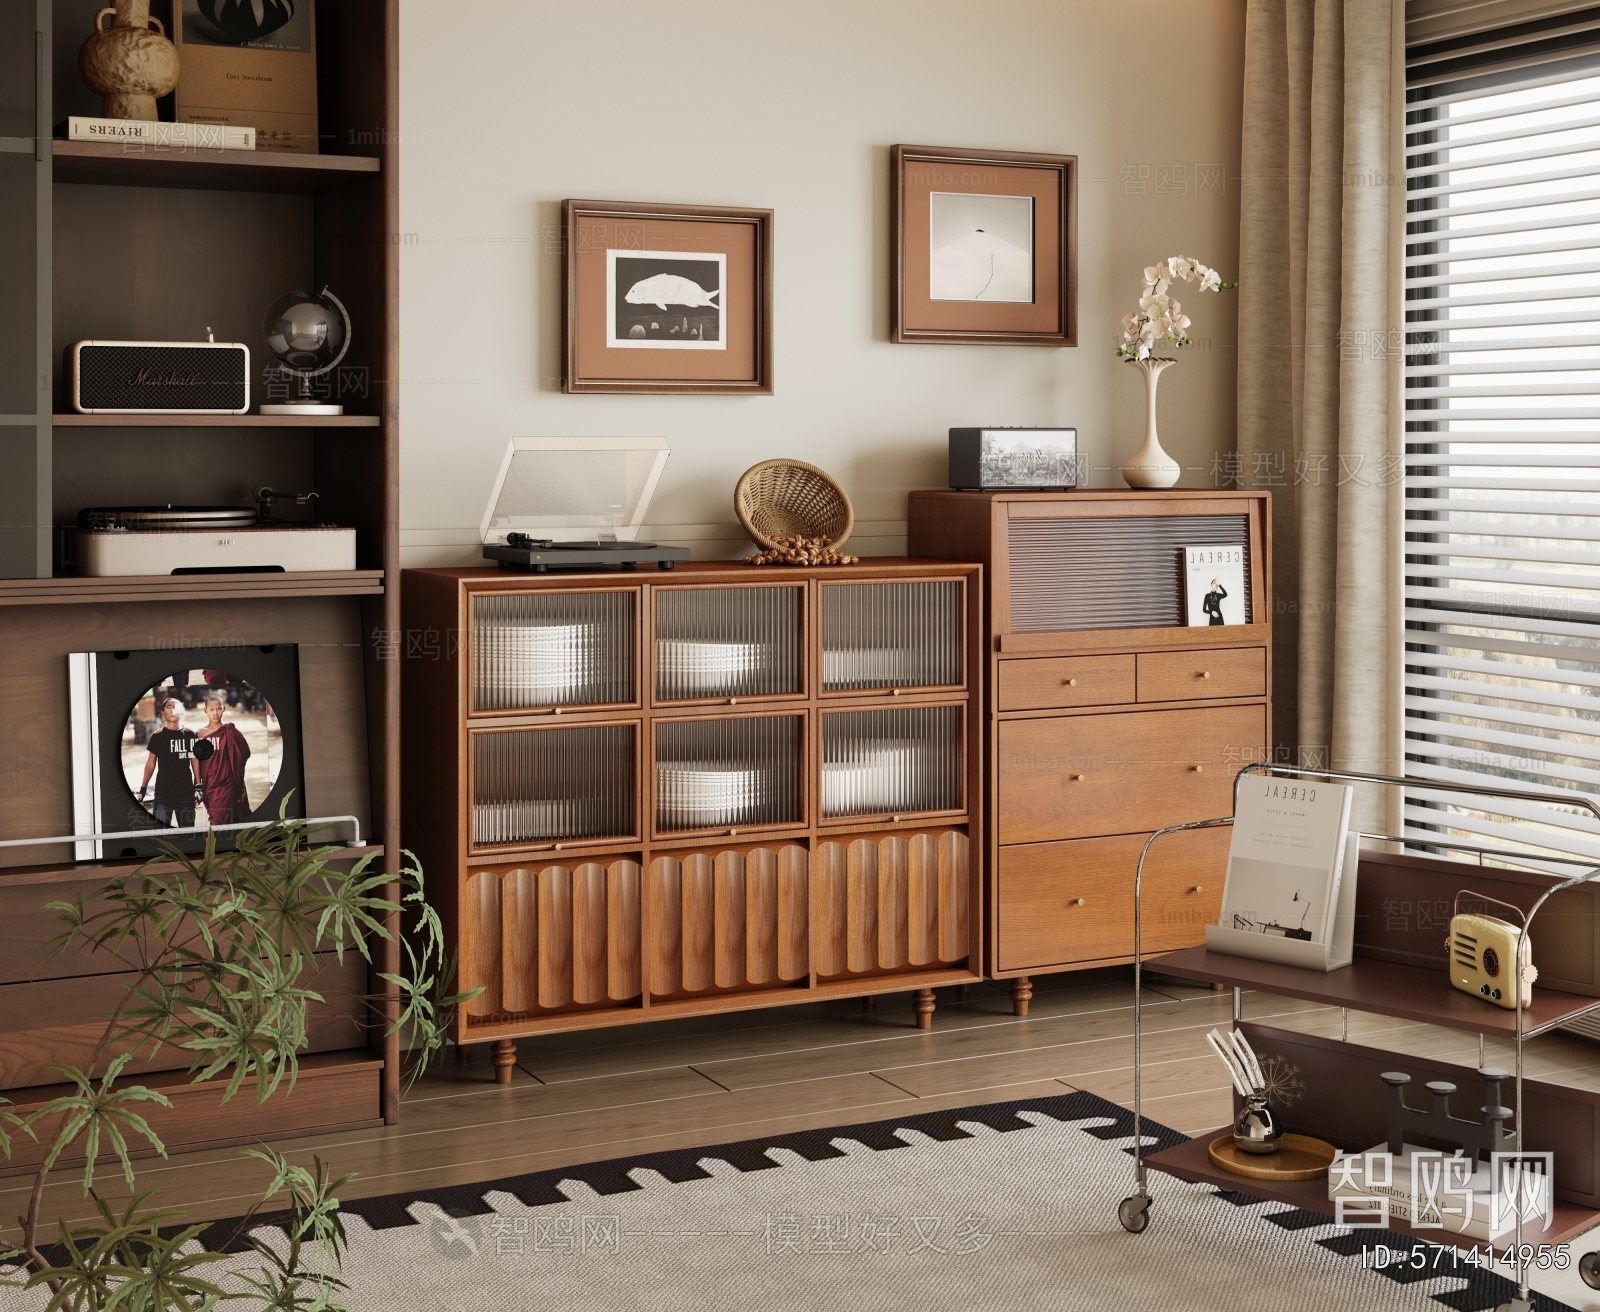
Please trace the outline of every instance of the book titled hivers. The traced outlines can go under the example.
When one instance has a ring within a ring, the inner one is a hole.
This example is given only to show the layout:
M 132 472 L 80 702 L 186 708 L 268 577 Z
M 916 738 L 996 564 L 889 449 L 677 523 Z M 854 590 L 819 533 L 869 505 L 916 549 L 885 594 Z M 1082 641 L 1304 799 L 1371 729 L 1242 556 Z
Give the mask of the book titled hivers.
M 183 123 L 70 116 L 67 120 L 67 139 L 73 141 L 93 141 L 170 150 L 255 150 L 255 128 L 208 123 Z
M 1246 774 L 1239 783 L 1219 924 L 1206 926 L 1207 949 L 1313 969 L 1332 970 L 1351 963 L 1358 834 L 1349 831 L 1352 790 L 1348 785 Z

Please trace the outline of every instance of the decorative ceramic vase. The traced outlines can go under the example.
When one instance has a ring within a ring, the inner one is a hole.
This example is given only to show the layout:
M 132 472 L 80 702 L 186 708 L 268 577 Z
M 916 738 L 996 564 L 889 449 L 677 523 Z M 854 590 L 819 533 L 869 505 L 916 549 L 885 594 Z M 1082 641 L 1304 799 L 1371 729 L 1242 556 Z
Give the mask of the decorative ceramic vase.
M 1172 487 L 1181 476 L 1181 467 L 1160 445 L 1157 429 L 1157 386 L 1160 373 L 1176 361 L 1171 358 L 1153 358 L 1127 361 L 1144 374 L 1147 402 L 1144 444 L 1120 470 L 1125 481 L 1132 488 L 1163 489 Z
M 174 90 L 179 76 L 179 58 L 159 19 L 149 16 L 149 0 L 116 0 L 115 6 L 99 9 L 94 20 L 94 31 L 80 50 L 79 68 L 87 87 L 104 97 L 102 111 L 106 118 L 157 121 L 156 99 Z M 101 20 L 108 15 L 114 16 L 111 28 L 102 28 Z
M 1270 1111 L 1266 1096 L 1252 1095 L 1245 1099 L 1245 1105 L 1236 1118 L 1233 1128 L 1233 1142 L 1243 1152 L 1254 1154 L 1269 1154 L 1277 1151 L 1283 1133 L 1282 1128 Z

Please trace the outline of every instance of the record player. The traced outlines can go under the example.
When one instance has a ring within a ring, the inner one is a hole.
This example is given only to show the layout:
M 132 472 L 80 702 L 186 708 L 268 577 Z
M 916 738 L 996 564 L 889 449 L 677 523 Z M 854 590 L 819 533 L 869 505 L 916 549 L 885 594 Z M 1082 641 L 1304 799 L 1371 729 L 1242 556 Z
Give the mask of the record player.
M 484 558 L 503 568 L 533 571 L 629 569 L 651 564 L 665 571 L 691 556 L 688 549 L 638 541 L 644 515 L 671 450 L 663 438 L 513 438 L 507 446 L 481 528 Z
M 183 506 L 91 507 L 80 511 L 77 526 L 64 529 L 64 561 L 80 576 L 95 577 L 353 570 L 356 566 L 356 534 L 354 528 L 317 524 L 279 522 L 270 514 L 274 500 L 291 499 L 308 505 L 316 494 L 284 494 L 262 487 L 253 494 L 264 509 L 235 506 Z

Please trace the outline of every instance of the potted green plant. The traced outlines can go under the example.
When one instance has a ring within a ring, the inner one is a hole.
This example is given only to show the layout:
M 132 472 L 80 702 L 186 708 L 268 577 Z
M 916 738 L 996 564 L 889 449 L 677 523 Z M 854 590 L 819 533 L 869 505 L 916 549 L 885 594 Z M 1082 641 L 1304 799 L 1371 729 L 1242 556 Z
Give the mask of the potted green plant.
M 454 968 L 437 915 L 425 899 L 421 865 L 406 851 L 398 875 L 375 870 L 373 854 L 348 864 L 335 858 L 339 848 L 309 846 L 305 821 L 283 819 L 240 834 L 233 850 L 218 851 L 213 837 L 197 858 L 172 849 L 83 896 L 52 904 L 62 928 L 48 946 L 52 956 L 74 947 L 113 956 L 130 972 L 122 997 L 85 1067 L 56 1067 L 70 1091 L 25 1115 L 0 1107 L 0 1152 L 9 1160 L 16 1135 L 27 1135 L 45 1146 L 18 1234 L 9 1244 L 0 1235 L 0 1259 L 15 1273 L 5 1284 L 49 1290 L 48 1312 L 199 1312 L 229 1301 L 260 1309 L 338 1312 L 344 1285 L 338 1274 L 345 1243 L 336 1193 L 352 1176 L 334 1177 L 319 1157 L 310 1170 L 263 1146 L 242 1150 L 271 1172 L 260 1204 L 239 1223 L 239 1236 L 261 1259 L 251 1270 L 218 1269 L 227 1254 L 198 1250 L 192 1242 L 210 1223 L 182 1226 L 183 1214 L 151 1207 L 147 1191 L 116 1212 L 93 1191 L 96 1169 L 113 1160 L 131 1191 L 136 1177 L 132 1153 L 142 1145 L 167 1155 L 144 1113 L 171 1103 L 161 1091 L 123 1078 L 130 1063 L 170 1045 L 187 1054 L 190 1079 L 224 1081 L 223 1102 L 253 1087 L 257 1102 L 293 1093 L 310 1007 L 323 999 L 304 984 L 318 952 L 357 952 L 370 962 L 374 945 L 394 938 L 393 924 L 403 919 L 400 973 L 378 975 L 400 993 L 399 1015 L 386 1023 L 408 1039 L 410 1081 L 443 1050 L 449 1014 L 474 993 L 450 994 Z M 47 1180 L 67 1155 L 84 1157 L 82 1185 L 99 1215 L 93 1224 L 51 1223 L 42 1211 Z M 269 1244 L 249 1232 L 258 1208 L 286 1193 L 285 1245 Z M 376 997 L 369 1000 L 374 1024 L 384 1024 Z

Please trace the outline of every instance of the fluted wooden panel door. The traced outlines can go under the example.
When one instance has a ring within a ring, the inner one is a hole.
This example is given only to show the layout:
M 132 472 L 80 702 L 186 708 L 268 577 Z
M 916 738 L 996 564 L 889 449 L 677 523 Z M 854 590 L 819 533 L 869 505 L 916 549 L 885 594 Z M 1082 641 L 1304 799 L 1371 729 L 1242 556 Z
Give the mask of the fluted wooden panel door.
M 817 974 L 824 978 L 937 968 L 966 960 L 970 953 L 971 848 L 966 834 L 951 830 L 941 834 L 924 833 L 820 842 L 812 861 L 811 934 Z
M 468 878 L 461 972 L 462 988 L 483 988 L 483 992 L 465 1005 L 469 1024 L 582 1006 L 631 1002 L 641 993 L 640 865 L 629 858 L 570 866 L 519 867 L 505 872 L 479 870 Z
M 808 866 L 806 849 L 790 844 L 781 848 L 655 857 L 643 875 L 649 929 L 645 957 L 650 994 L 659 997 L 766 986 L 779 987 L 805 979 L 809 973 L 806 918 Z

